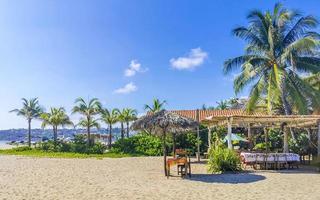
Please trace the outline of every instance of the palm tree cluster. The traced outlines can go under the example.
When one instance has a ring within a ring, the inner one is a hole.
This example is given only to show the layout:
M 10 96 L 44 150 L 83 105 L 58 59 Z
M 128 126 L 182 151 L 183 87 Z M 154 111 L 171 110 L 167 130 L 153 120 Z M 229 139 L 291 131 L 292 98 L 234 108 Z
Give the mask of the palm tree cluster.
M 265 105 L 265 111 L 271 114 L 275 113 L 288 115 L 293 114 L 307 114 L 320 106 L 320 95 L 317 87 L 320 68 L 320 55 L 319 51 L 320 43 L 320 34 L 314 31 L 317 27 L 319 23 L 317 19 L 311 15 L 305 16 L 301 15 L 298 11 L 286 9 L 280 4 L 276 4 L 273 10 L 264 12 L 257 10 L 251 11 L 247 17 L 249 22 L 248 26 L 242 26 L 234 29 L 232 34 L 242 39 L 247 43 L 244 54 L 240 56 L 225 61 L 224 66 L 225 73 L 229 73 L 234 70 L 240 68 L 240 72 L 234 80 L 234 89 L 236 93 L 241 92 L 247 86 L 251 87 L 250 95 L 246 107 L 249 112 L 254 111 L 258 106 Z M 303 78 L 305 74 L 311 74 L 311 78 L 307 79 Z
M 235 97 L 225 100 L 221 100 L 216 102 L 217 106 L 216 107 L 212 106 L 207 107 L 204 103 L 201 108 L 203 110 L 218 110 L 235 109 L 243 109 L 247 100 L 246 98 L 240 98 Z
M 72 114 L 79 114 L 81 117 L 78 123 L 74 125 L 67 114 L 65 109 L 63 107 L 55 108 L 50 108 L 50 112 L 45 112 L 43 108 L 39 104 L 38 98 L 33 98 L 29 100 L 23 98 L 22 101 L 23 105 L 21 109 L 15 109 L 9 112 L 14 112 L 19 116 L 23 116 L 28 122 L 28 142 L 29 148 L 31 145 L 31 123 L 33 119 L 40 119 L 42 122 L 42 127 L 44 128 L 48 126 L 51 126 L 53 130 L 53 136 L 55 145 L 57 143 L 58 127 L 61 126 L 77 126 L 85 128 L 87 133 L 87 144 L 89 148 L 93 143 L 93 139 L 91 136 L 91 129 L 95 128 L 99 129 L 101 122 L 103 122 L 108 125 L 109 133 L 108 147 L 111 148 L 112 140 L 112 126 L 117 123 L 121 123 L 121 136 L 122 140 L 125 136 L 129 137 L 130 133 L 130 122 L 134 121 L 137 117 L 137 110 L 129 108 L 125 108 L 121 110 L 117 109 L 111 109 L 103 108 L 101 102 L 96 98 L 88 99 L 87 101 L 82 98 L 77 98 L 75 101 L 75 105 L 72 109 Z M 127 126 L 125 131 L 124 124 Z

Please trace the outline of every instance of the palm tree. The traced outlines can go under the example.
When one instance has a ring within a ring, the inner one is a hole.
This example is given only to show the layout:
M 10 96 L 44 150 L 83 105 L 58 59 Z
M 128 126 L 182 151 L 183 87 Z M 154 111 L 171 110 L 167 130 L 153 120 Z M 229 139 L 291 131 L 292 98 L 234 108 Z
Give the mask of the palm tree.
M 121 110 L 123 111 L 119 110 L 118 111 L 118 121 L 120 122 L 121 130 L 121 139 L 124 139 L 125 133 L 124 125 L 125 121 L 125 109 Z
M 58 126 L 73 125 L 73 124 L 70 119 L 66 113 L 64 108 L 62 107 L 59 108 L 52 108 L 51 107 L 50 112 L 41 114 L 40 117 L 43 121 L 42 124 L 42 128 L 44 128 L 49 125 L 51 125 L 53 129 L 54 141 L 55 146 L 57 142 L 57 136 Z
M 15 113 L 19 116 L 22 116 L 27 119 L 28 123 L 28 146 L 31 147 L 31 123 L 33 119 L 38 118 L 43 111 L 43 110 L 39 104 L 38 99 L 39 98 L 32 98 L 29 100 L 22 98 L 22 102 L 23 106 L 21 109 L 16 109 L 9 111 Z
M 94 119 L 94 116 L 100 113 L 102 107 L 101 104 L 97 98 L 93 98 L 88 100 L 87 102 L 82 98 L 80 97 L 75 100 L 75 104 L 77 104 L 77 105 L 73 107 L 72 112 L 73 114 L 78 113 L 83 116 L 78 124 L 78 125 L 83 127 L 87 129 L 87 142 L 88 148 L 91 144 L 90 139 L 91 141 L 90 134 L 90 129 L 93 127 L 100 128 L 100 126 L 97 119 Z
M 129 137 L 129 124 L 132 120 L 133 121 L 137 119 L 137 111 L 135 109 L 125 108 L 122 113 L 123 114 L 123 118 L 126 124 L 127 132 L 126 130 L 127 138 Z
M 109 111 L 108 109 L 102 109 L 101 112 L 102 119 L 107 125 L 108 123 L 109 129 L 109 138 L 108 145 L 109 149 L 111 148 L 112 140 L 112 125 L 118 122 L 119 120 L 119 110 L 117 109 L 113 109 Z
M 167 103 L 164 99 L 164 101 L 160 101 L 159 99 L 155 99 L 154 98 L 153 103 L 152 105 L 147 105 L 147 103 L 144 107 L 145 110 L 149 112 L 154 113 L 158 112 L 164 109 L 164 105 Z
M 221 101 L 217 102 L 217 106 L 216 109 L 221 110 L 225 110 L 229 108 L 228 101 L 224 100 L 219 100 Z
M 312 87 L 319 91 L 320 91 L 320 73 L 315 73 L 317 74 L 312 74 L 304 78 L 304 80 L 308 82 Z
M 319 92 L 314 89 L 304 80 L 300 76 L 301 72 L 319 73 L 320 69 L 319 38 L 320 34 L 311 31 L 318 26 L 318 21 L 312 16 L 302 16 L 297 12 L 283 8 L 281 4 L 276 4 L 273 11 L 268 11 L 264 13 L 258 10 L 251 11 L 247 17 L 249 24 L 246 28 L 242 26 L 233 30 L 233 34 L 247 42 L 244 55 L 227 60 L 224 64 L 224 72 L 229 73 L 233 70 L 240 67 L 241 73 L 234 79 L 234 89 L 237 94 L 247 86 L 251 86 L 250 97 L 246 106 L 249 112 L 252 112 L 257 104 L 265 98 L 267 103 L 267 112 L 271 113 L 274 105 L 282 105 L 285 114 L 288 115 L 295 111 L 301 114 L 305 114 L 310 106 L 318 107 L 320 104 Z

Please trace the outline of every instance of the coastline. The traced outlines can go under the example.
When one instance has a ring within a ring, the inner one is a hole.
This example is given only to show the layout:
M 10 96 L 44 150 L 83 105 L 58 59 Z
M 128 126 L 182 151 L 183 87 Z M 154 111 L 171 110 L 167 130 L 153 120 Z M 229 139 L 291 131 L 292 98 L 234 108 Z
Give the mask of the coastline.
M 14 145 L 6 144 L 11 141 L 0 141 L 0 149 L 11 149 L 15 147 Z

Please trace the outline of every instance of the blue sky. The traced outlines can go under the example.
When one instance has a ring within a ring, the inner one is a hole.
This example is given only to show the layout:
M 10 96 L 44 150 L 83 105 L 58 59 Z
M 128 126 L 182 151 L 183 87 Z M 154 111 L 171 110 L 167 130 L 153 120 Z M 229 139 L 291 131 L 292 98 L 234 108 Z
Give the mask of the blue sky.
M 0 5 L 0 91 L 1 104 L 0 111 L 0 129 L 26 127 L 26 121 L 7 111 L 20 106 L 22 97 L 39 97 L 40 103 L 47 108 L 54 106 L 64 106 L 69 112 L 76 97 L 98 97 L 107 108 L 116 108 L 132 107 L 143 113 L 143 105 L 151 102 L 154 97 L 167 100 L 167 109 L 198 109 L 202 104 L 215 105 L 216 101 L 233 97 L 232 76 L 223 76 L 222 69 L 224 60 L 242 53 L 244 43 L 230 34 L 233 27 L 246 24 L 246 14 L 253 9 L 271 9 L 276 1 L 233 0 L 207 1 L 153 0 L 104 0 L 98 1 L 64 0 L 37 0 L 1 0 Z M 300 10 L 307 14 L 319 15 L 320 2 L 316 0 L 308 0 L 307 3 L 299 0 L 282 1 L 286 7 Z M 35 122 L 33 127 L 39 127 L 39 122 Z M 243 92 L 240 96 L 246 96 L 248 92 Z

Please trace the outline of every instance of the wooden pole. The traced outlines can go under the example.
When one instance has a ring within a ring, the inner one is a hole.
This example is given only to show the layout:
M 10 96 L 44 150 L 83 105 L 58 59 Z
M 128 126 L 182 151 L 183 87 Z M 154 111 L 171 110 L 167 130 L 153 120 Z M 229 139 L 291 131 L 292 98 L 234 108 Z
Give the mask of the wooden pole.
M 265 126 L 264 128 L 265 142 L 266 147 L 267 148 L 265 149 L 267 154 L 269 151 L 268 138 L 268 130 Z
M 200 140 L 200 133 L 199 126 L 197 126 L 197 161 L 200 162 L 200 142 L 199 144 Z M 199 114 L 199 109 L 197 109 L 196 114 L 196 119 L 198 123 L 200 123 Z
M 251 146 L 253 146 L 252 141 L 251 125 L 249 122 L 248 127 L 248 133 L 249 147 L 250 151 L 251 151 L 253 147 Z
M 228 144 L 228 148 L 231 149 L 233 148 L 231 139 L 232 131 L 232 118 L 228 118 L 228 127 L 227 138 L 228 142 L 227 140 Z
M 164 168 L 165 176 L 168 176 L 167 168 L 166 155 L 167 157 L 166 153 L 167 155 L 166 150 L 166 132 L 164 129 L 163 134 L 163 152 L 164 164 Z
M 210 150 L 211 148 L 211 127 L 208 127 L 208 146 Z
M 283 148 L 283 152 L 285 153 L 289 153 L 288 138 L 288 132 L 291 130 L 287 127 L 283 127 L 284 141 Z
M 317 155 L 319 159 L 320 156 L 320 121 L 317 121 L 318 125 L 317 138 Z

